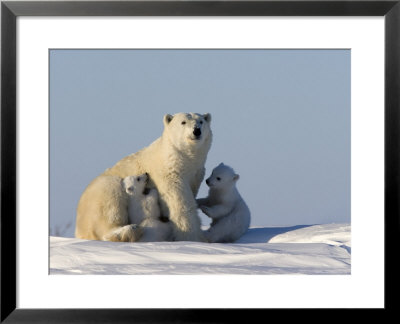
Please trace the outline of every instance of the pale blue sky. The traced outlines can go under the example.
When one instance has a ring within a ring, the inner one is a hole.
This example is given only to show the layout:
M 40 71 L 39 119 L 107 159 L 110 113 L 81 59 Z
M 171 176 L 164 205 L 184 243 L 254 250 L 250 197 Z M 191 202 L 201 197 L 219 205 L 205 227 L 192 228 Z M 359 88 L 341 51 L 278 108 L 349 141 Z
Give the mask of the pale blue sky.
M 214 138 L 206 165 L 206 178 L 220 162 L 231 165 L 240 176 L 237 186 L 252 212 L 252 226 L 280 226 L 329 223 L 350 222 L 350 69 L 351 57 L 350 50 L 50 50 L 50 224 L 53 235 L 56 228 L 65 236 L 73 236 L 75 224 L 75 211 L 80 195 L 91 180 L 125 156 L 146 146 L 161 135 L 163 127 L 162 118 L 167 113 L 188 112 L 211 113 Z M 198 197 L 204 197 L 208 192 L 204 182 Z M 208 217 L 202 216 L 203 225 L 209 224 Z M 63 230 L 69 222 L 70 228 Z

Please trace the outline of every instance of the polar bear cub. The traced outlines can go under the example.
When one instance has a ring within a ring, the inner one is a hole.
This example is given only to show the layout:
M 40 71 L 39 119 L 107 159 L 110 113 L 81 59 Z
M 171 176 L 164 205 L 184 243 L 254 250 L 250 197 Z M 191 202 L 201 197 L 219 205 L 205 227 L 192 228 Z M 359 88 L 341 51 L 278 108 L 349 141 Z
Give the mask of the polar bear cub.
M 149 177 L 147 173 L 137 176 L 129 176 L 124 178 L 122 182 L 129 199 L 128 202 L 128 215 L 130 224 L 136 224 L 143 229 L 143 233 L 138 242 L 147 242 L 166 241 L 171 240 L 172 228 L 167 217 L 166 219 L 162 218 L 158 201 L 159 197 L 157 190 L 153 188 L 146 192 L 146 184 L 148 183 Z
M 212 243 L 218 243 L 233 242 L 240 238 L 248 229 L 250 224 L 250 211 L 248 207 L 237 190 L 236 185 L 239 175 L 235 174 L 234 170 L 230 167 L 222 163 L 213 170 L 211 176 L 205 181 L 209 188 L 208 198 L 197 199 L 198 207 L 208 216 L 213 219 L 210 227 L 205 233 L 207 240 Z

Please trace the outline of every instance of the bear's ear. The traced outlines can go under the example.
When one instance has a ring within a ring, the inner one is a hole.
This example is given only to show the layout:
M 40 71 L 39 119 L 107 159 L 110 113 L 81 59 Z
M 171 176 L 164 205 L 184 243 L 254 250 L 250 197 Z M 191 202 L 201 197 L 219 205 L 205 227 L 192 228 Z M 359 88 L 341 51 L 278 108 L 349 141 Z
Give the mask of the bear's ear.
M 167 113 L 164 117 L 163 121 L 165 126 L 167 125 L 172 121 L 173 117 L 172 115 L 168 114 Z
M 218 165 L 220 166 L 224 166 L 224 163 L 222 162 Z
M 237 174 L 235 174 L 233 179 L 235 182 L 239 179 L 239 175 Z
M 211 114 L 209 113 L 207 113 L 203 115 L 204 119 L 209 123 L 211 122 Z

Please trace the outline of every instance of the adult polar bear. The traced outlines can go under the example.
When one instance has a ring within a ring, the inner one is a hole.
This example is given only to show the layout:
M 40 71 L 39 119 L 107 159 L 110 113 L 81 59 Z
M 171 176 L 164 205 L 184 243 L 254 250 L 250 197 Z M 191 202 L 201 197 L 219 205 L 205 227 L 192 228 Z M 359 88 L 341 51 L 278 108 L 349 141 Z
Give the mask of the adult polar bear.
M 211 118 L 210 114 L 201 115 L 196 113 L 179 113 L 174 115 L 165 115 L 163 120 L 164 124 L 164 130 L 162 136 L 145 148 L 124 158 L 93 180 L 84 191 L 78 203 L 75 236 L 84 239 L 120 241 L 137 241 L 140 235 L 137 228 L 128 223 L 128 198 L 121 185 L 122 179 L 130 175 L 139 175 L 147 172 L 151 180 L 148 186 L 157 188 L 160 198 L 160 205 L 162 214 L 169 217 L 173 225 L 174 240 L 204 241 L 200 220 L 197 214 L 197 206 L 195 198 L 205 174 L 205 161 L 211 145 L 212 135 L 210 126 Z

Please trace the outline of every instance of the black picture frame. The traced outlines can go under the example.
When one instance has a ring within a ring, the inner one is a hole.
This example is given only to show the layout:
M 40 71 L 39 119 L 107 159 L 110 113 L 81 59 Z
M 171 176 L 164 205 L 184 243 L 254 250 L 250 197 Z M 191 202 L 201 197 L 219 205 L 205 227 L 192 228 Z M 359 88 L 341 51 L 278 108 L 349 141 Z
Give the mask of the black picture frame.
M 16 42 L 17 38 L 16 21 L 17 16 L 384 16 L 385 22 L 385 190 L 385 295 L 384 311 L 396 310 L 399 281 L 394 263 L 398 258 L 397 241 L 400 231 L 399 174 L 400 156 L 400 24 L 400 0 L 350 0 L 346 1 L 326 0 L 316 0 L 302 1 L 298 0 L 216 1 L 183 0 L 179 1 L 144 1 L 127 0 L 123 1 L 1 1 L 1 243 L 1 322 L 10 323 L 87 323 L 91 322 L 144 323 L 152 322 L 175 323 L 217 323 L 242 321 L 242 316 L 252 321 L 259 317 L 262 321 L 266 309 L 109 309 L 16 309 L 17 296 L 16 291 L 16 165 L 17 161 L 16 152 L 17 131 L 16 126 Z

